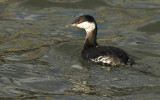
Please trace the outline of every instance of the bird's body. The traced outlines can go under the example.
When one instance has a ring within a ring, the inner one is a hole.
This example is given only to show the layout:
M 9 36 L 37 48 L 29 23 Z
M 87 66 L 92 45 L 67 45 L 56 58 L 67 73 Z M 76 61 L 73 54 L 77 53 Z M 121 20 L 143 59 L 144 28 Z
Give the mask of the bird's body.
M 96 22 L 92 16 L 88 15 L 85 15 L 81 16 L 74 21 L 73 26 L 74 26 L 85 29 L 86 31 L 86 37 L 82 52 L 81 54 L 83 59 L 88 62 L 100 65 L 110 65 L 114 66 L 121 65 L 127 65 L 125 64 L 133 65 L 135 63 L 132 57 L 128 55 L 125 51 L 115 47 L 111 46 L 99 46 L 96 40 L 97 32 L 97 26 Z
M 94 63 L 100 65 L 114 65 L 112 66 L 121 65 L 130 64 L 130 65 L 134 64 L 134 62 L 132 58 L 124 51 L 118 48 L 110 46 L 99 46 L 95 47 L 92 47 L 85 50 L 82 50 L 82 55 L 83 59 L 89 62 Z

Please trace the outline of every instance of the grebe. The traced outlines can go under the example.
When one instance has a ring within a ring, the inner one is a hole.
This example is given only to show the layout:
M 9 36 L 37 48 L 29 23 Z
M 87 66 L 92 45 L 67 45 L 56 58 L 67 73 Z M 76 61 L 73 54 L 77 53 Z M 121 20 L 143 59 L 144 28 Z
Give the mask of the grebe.
M 97 25 L 95 19 L 94 20 L 93 16 L 88 15 L 84 15 L 79 17 L 72 23 L 72 26 L 75 26 L 80 28 L 85 29 L 86 33 L 85 43 L 84 44 L 83 49 L 81 53 L 82 57 L 85 61 L 99 65 L 113 66 L 124 65 L 131 65 L 135 64 L 135 63 L 132 57 L 130 56 L 124 51 L 118 48 L 111 46 L 99 46 L 96 40 L 97 32 Z

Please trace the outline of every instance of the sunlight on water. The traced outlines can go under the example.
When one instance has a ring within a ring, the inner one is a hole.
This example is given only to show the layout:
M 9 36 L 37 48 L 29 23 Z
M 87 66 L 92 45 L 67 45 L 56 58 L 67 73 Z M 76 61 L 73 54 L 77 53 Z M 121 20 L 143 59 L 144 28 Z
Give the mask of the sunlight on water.
M 73 100 L 77 99 L 84 100 L 120 100 L 118 99 L 129 100 L 133 99 L 142 100 L 159 100 L 160 96 L 160 72 L 160 43 L 159 36 L 160 18 L 159 16 L 160 0 L 114 0 L 116 1 L 110 0 L 0 0 L 0 76 L 0 99 L 4 100 L 31 99 L 54 100 L 52 99 L 69 100 Z M 129 53 L 136 60 L 136 65 L 132 66 L 122 66 L 114 68 L 110 67 L 92 65 L 84 62 L 81 56 L 81 52 L 85 37 L 85 31 L 81 29 L 75 28 L 70 25 L 77 17 L 84 14 L 88 14 L 94 16 L 98 25 L 98 43 L 105 46 L 110 45 L 118 47 Z

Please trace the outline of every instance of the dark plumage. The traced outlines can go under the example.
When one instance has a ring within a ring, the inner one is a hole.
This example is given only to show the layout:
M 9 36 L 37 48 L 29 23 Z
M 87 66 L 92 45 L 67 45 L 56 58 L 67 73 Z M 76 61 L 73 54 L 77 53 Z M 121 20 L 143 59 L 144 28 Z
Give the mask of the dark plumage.
M 97 25 L 95 20 L 92 16 L 88 15 L 83 15 L 78 18 L 73 22 L 73 26 L 74 26 L 85 29 L 86 31 L 86 37 L 82 52 L 82 58 L 86 61 L 96 64 L 101 65 L 113 65 L 111 66 L 123 65 L 127 64 L 131 65 L 135 64 L 135 63 L 132 57 L 128 55 L 125 51 L 115 47 L 109 46 L 99 46 L 96 40 L 97 32 Z

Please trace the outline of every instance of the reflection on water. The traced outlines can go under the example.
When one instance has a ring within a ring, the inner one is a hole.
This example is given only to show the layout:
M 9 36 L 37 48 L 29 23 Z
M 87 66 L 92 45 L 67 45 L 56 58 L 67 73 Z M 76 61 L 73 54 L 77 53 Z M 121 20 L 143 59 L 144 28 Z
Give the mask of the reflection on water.
M 146 1 L 138 0 L 134 1 L 130 0 L 120 0 L 116 1 L 108 0 L 45 0 L 1 0 L 0 3 L 0 65 L 0 99 L 6 100 L 19 99 L 42 99 L 50 100 L 54 99 L 69 100 L 73 99 L 90 100 L 96 100 L 103 99 L 107 100 L 114 99 L 120 99 L 129 100 L 133 98 L 140 100 L 149 99 L 158 100 L 160 92 L 159 88 L 160 78 L 159 70 L 160 72 L 160 50 L 159 31 L 160 24 L 159 11 L 160 1 L 158 0 L 153 1 L 147 0 Z M 69 27 L 69 24 L 78 16 L 84 14 L 89 14 L 94 16 L 97 21 L 98 27 L 98 42 L 102 45 L 112 45 L 123 49 L 133 56 L 137 64 L 131 67 L 127 66 L 123 66 L 116 68 L 112 68 L 108 67 L 91 65 L 83 61 L 81 57 L 81 52 L 85 35 L 83 30 L 75 28 Z

